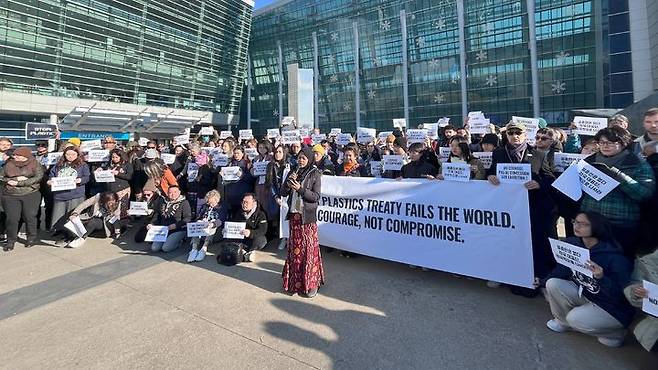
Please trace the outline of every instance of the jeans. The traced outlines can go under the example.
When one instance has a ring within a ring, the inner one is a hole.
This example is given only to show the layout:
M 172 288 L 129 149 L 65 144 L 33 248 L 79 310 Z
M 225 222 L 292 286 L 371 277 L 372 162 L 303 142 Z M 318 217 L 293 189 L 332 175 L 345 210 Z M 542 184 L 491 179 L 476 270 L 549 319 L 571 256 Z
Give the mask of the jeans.
M 151 248 L 151 252 L 157 252 L 161 251 L 166 252 L 170 252 L 178 248 L 182 243 L 187 234 L 187 231 L 179 231 L 169 234 L 165 242 L 153 242 Z
M 578 287 L 573 281 L 554 278 L 550 278 L 546 283 L 547 297 L 550 305 L 551 311 L 556 319 L 562 324 L 570 327 L 574 330 L 589 335 L 611 339 L 623 339 L 627 331 L 620 322 L 607 312 L 587 299 L 583 296 L 579 295 Z
M 37 220 L 36 218 L 41 199 L 41 194 L 37 191 L 29 194 L 18 196 L 4 195 L 2 201 L 4 209 L 8 211 L 6 214 L 6 219 L 7 241 L 12 243 L 16 241 L 18 232 L 18 228 L 19 222 L 22 218 L 26 225 L 27 241 L 34 241 L 37 237 Z
M 66 201 L 61 201 L 55 200 L 53 203 L 53 208 L 51 222 L 52 220 L 53 225 L 57 223 L 61 218 L 66 216 L 85 200 L 82 196 L 81 198 L 78 198 Z

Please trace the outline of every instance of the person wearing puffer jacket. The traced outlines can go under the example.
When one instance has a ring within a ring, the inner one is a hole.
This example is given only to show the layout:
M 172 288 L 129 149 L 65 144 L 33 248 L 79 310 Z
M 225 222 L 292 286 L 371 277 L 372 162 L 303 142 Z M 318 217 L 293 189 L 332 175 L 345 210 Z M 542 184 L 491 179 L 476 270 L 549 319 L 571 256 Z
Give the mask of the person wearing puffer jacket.
M 628 301 L 635 307 L 641 308 L 643 299 L 648 297 L 648 291 L 642 285 L 642 281 L 645 280 L 658 285 L 658 251 L 655 251 L 651 254 L 636 259 L 635 268 L 631 278 L 631 284 L 624 289 L 624 293 Z M 638 341 L 647 351 L 658 352 L 658 318 L 644 313 L 641 320 L 636 325 L 633 332 Z
M 151 252 L 171 252 L 179 247 L 187 234 L 186 226 L 191 220 L 191 208 L 185 197 L 181 195 L 180 188 L 176 185 L 171 185 L 168 190 L 168 199 L 159 198 L 154 205 L 154 214 L 151 221 L 147 226 L 147 230 L 154 226 L 167 226 L 169 230 L 168 236 L 165 242 L 153 242 L 151 248 Z

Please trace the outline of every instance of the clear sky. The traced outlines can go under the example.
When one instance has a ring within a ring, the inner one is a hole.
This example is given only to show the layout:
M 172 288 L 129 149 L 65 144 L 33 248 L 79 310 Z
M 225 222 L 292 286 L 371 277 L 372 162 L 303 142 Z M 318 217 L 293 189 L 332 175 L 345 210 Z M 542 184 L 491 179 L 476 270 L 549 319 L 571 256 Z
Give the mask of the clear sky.
M 276 1 L 277 0 L 255 0 L 255 9 L 257 9 L 261 7 L 265 6 Z

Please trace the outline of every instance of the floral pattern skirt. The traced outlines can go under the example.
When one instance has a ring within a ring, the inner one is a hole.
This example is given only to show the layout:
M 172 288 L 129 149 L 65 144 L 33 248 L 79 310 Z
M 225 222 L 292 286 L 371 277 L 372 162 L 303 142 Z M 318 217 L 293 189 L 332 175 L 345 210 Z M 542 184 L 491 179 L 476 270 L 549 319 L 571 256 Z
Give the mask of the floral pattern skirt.
M 290 237 L 288 240 L 288 253 L 282 274 L 283 280 L 283 289 L 289 293 L 308 293 L 313 290 L 324 284 L 325 278 L 319 244 L 317 223 L 302 225 L 301 214 L 293 213 L 290 218 Z

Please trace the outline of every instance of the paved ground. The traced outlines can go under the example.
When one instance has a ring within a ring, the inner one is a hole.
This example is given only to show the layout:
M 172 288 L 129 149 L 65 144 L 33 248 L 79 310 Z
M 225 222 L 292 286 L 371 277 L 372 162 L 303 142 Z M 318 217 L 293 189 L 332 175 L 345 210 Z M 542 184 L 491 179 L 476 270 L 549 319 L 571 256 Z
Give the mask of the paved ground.
M 313 301 L 280 293 L 284 253 L 271 246 L 258 255 L 258 262 L 230 267 L 218 265 L 212 255 L 199 264 L 185 264 L 186 250 L 169 255 L 144 253 L 144 246 L 131 243 L 90 240 L 84 248 L 76 250 L 45 246 L 26 249 L 19 245 L 13 253 L 0 254 L 0 369 L 155 368 L 302 369 L 306 368 L 373 369 L 654 369 L 658 359 L 642 350 L 632 338 L 622 349 L 604 348 L 595 339 L 571 333 L 557 334 L 546 329 L 545 323 L 550 317 L 545 300 L 512 296 L 506 289 L 489 289 L 482 281 L 459 278 L 446 273 L 412 270 L 403 265 L 368 258 L 344 259 L 336 254 L 324 254 L 328 282 Z

